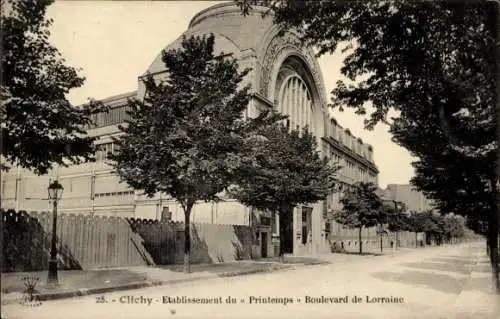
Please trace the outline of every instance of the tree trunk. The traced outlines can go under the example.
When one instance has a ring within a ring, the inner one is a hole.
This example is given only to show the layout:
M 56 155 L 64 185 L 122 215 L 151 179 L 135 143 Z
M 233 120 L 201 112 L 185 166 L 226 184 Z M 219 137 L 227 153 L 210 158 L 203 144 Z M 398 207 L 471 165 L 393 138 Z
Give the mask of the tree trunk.
M 185 238 L 184 245 L 184 272 L 186 273 L 190 273 L 190 251 L 191 246 L 190 225 L 190 215 L 193 205 L 192 203 L 188 203 L 184 208 L 185 225 L 184 226 L 184 240 Z
M 382 226 L 380 229 L 380 251 L 382 254 L 383 250 L 383 237 Z
M 497 182 L 500 181 L 500 27 L 500 6 L 496 1 L 495 6 L 495 36 L 496 44 L 495 49 L 496 61 L 495 65 L 496 83 L 496 121 L 497 145 L 495 173 L 494 183 L 492 183 L 494 206 L 495 208 L 491 212 L 489 228 L 490 246 L 490 254 L 492 254 L 491 260 L 492 264 L 492 274 L 495 290 L 500 295 L 499 269 L 498 260 L 499 255 L 498 248 L 498 229 L 500 202 L 498 195 Z
M 498 237 L 498 218 L 496 209 L 491 212 L 490 216 L 489 229 L 489 244 L 490 260 L 492 268 L 492 280 L 495 291 L 500 294 L 499 268 Z
M 359 248 L 359 253 L 361 256 L 362 252 L 362 225 L 361 227 L 360 225 L 358 234 Z
M 254 252 L 253 254 L 254 249 L 253 247 L 255 242 L 255 238 L 254 219 L 254 212 L 253 207 L 250 207 L 249 210 L 249 224 L 251 233 L 250 256 L 250 260 L 254 260 Z
M 397 230 L 395 234 L 396 240 L 395 247 L 397 250 L 399 243 L 399 233 Z
M 490 237 L 486 236 L 486 253 L 490 260 L 491 263 L 491 255 L 489 251 L 490 251 L 489 238 Z
M 284 216 L 284 212 L 279 211 L 279 238 L 280 236 L 279 245 L 279 261 L 282 263 L 284 263 L 284 245 L 285 233 L 284 222 L 285 224 Z
M 415 243 L 417 249 L 418 247 L 418 232 L 415 232 Z
M 284 257 L 285 249 L 284 244 L 286 233 L 285 233 L 288 220 L 288 214 L 291 214 L 291 207 L 284 205 L 280 208 L 279 215 L 279 238 L 280 236 L 279 245 L 279 259 L 281 263 L 284 263 Z M 293 242 L 293 237 L 292 240 Z

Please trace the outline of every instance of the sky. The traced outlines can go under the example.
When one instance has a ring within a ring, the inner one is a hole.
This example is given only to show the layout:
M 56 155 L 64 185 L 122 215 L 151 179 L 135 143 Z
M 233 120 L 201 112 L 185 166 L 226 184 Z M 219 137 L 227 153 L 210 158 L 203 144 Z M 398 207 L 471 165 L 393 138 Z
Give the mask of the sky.
M 143 74 L 162 49 L 177 38 L 187 29 L 190 19 L 201 10 L 223 1 L 57 1 L 49 7 L 47 15 L 55 21 L 51 28 L 51 42 L 58 48 L 68 65 L 80 69 L 79 74 L 86 78 L 85 84 L 80 88 L 72 90 L 68 95 L 69 101 L 75 105 L 84 104 L 89 98 L 100 99 L 137 90 L 137 77 Z M 407 184 L 413 175 L 413 169 L 410 163 L 414 160 L 406 150 L 392 142 L 387 126 L 379 123 L 373 131 L 364 130 L 363 117 L 348 109 L 343 112 L 335 110 L 333 115 L 342 126 L 349 129 L 353 134 L 374 147 L 374 159 L 379 171 L 379 186 L 385 188 L 387 184 Z M 340 54 L 322 56 L 318 61 L 323 74 L 326 92 L 330 92 L 338 80 L 343 78 L 340 71 L 344 57 Z

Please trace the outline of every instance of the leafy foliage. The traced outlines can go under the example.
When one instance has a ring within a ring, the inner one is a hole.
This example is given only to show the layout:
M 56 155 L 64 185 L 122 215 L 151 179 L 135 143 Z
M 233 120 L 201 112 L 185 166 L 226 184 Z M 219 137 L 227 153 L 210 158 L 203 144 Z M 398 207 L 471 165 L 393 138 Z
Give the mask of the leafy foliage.
M 257 126 L 259 121 L 266 121 L 263 117 L 247 121 L 242 117 L 249 101 L 249 87 L 241 87 L 242 81 L 250 69 L 239 70 L 237 60 L 223 53 L 214 55 L 215 38 L 213 34 L 208 36 L 198 36 L 184 37 L 180 48 L 164 51 L 162 59 L 168 72 L 168 79 L 157 82 L 152 75 L 145 80 L 146 94 L 143 102 L 137 99 L 130 101 L 131 111 L 131 119 L 119 128 L 125 133 L 117 142 L 120 147 L 119 153 L 112 157 L 114 166 L 120 177 L 134 188 L 143 190 L 149 197 L 160 191 L 171 196 L 183 206 L 185 217 L 185 271 L 189 273 L 190 235 L 190 217 L 191 209 L 197 201 L 217 201 L 222 193 L 235 181 L 241 166 L 246 160 L 248 152 L 247 140 L 252 129 Z
M 1 23 L 3 48 L 1 57 L 3 74 L 3 81 L 1 87 L 1 114 L 2 156 L 7 163 L 34 170 L 38 174 L 45 174 L 55 162 L 61 165 L 74 164 L 93 160 L 93 138 L 86 136 L 85 126 L 91 124 L 90 115 L 96 112 L 106 110 L 101 104 L 93 101 L 84 107 L 74 108 L 66 98 L 66 94 L 72 89 L 82 86 L 85 78 L 79 77 L 75 69 L 66 65 L 58 50 L 49 43 L 51 20 L 45 19 L 46 9 L 53 1 L 15 1 L 9 0 L 2 4 L 2 16 Z M 7 170 L 9 165 L 2 165 L 2 169 Z
M 444 111 L 444 119 L 455 128 L 456 140 L 472 147 L 479 147 L 492 142 L 474 136 L 471 131 L 491 132 L 494 128 L 493 117 L 494 71 L 491 67 L 494 63 L 494 6 L 485 1 L 451 3 L 447 2 L 407 1 L 382 2 L 373 0 L 353 3 L 342 1 L 283 1 L 269 0 L 265 1 L 245 0 L 238 2 L 245 14 L 255 5 L 269 6 L 273 13 L 275 21 L 284 28 L 296 28 L 305 43 L 317 47 L 320 55 L 335 52 L 341 44 L 349 44 L 343 50 L 348 53 L 341 71 L 349 81 L 339 81 L 337 87 L 333 92 L 333 106 L 355 108 L 359 114 L 367 114 L 366 102 L 370 103 L 373 110 L 366 124 L 369 129 L 380 122 L 386 122 L 389 109 L 400 110 L 402 119 L 413 119 L 414 113 L 424 109 L 439 116 L 439 109 Z M 486 125 L 481 128 L 468 124 L 480 122 Z
M 462 238 L 466 233 L 466 220 L 461 216 L 453 214 L 441 215 L 431 211 L 425 211 L 423 212 L 413 212 L 408 216 L 407 223 L 408 226 L 406 230 L 414 232 L 424 232 L 436 238 L 441 239 Z
M 411 212 L 407 219 L 407 230 L 416 233 L 425 231 L 425 220 L 427 215 L 425 213 L 421 212 Z
M 401 210 L 395 211 L 393 207 L 389 207 L 391 208 L 387 208 L 387 227 L 389 231 L 394 232 L 403 231 L 408 229 L 408 216 L 402 211 Z
M 284 28 L 296 27 L 305 43 L 317 47 L 319 54 L 332 53 L 343 46 L 347 54 L 341 72 L 348 79 L 340 81 L 332 92 L 332 106 L 340 108 L 349 107 L 355 109 L 357 114 L 370 116 L 364 124 L 370 129 L 380 122 L 389 124 L 394 141 L 406 148 L 419 159 L 414 163 L 416 175 L 412 182 L 429 197 L 437 201 L 443 211 L 453 211 L 464 214 L 482 214 L 492 210 L 492 202 L 496 197 L 494 190 L 496 137 L 495 90 L 495 23 L 496 5 L 488 1 L 461 2 L 396 1 L 388 2 L 372 1 L 354 2 L 347 5 L 345 1 L 259 1 L 247 0 L 240 3 L 244 13 L 250 11 L 253 5 L 266 5 L 273 12 L 275 21 Z M 399 111 L 398 116 L 388 119 L 389 110 Z
M 333 190 L 336 183 L 335 174 L 338 168 L 331 165 L 327 158 L 321 158 L 318 151 L 315 137 L 305 127 L 302 131 L 290 129 L 278 121 L 286 116 L 272 113 L 265 116 L 275 121 L 255 131 L 254 137 L 249 144 L 253 150 L 252 160 L 241 166 L 240 177 L 231 191 L 232 196 L 245 205 L 274 213 L 279 213 L 280 227 L 280 257 L 283 257 L 285 248 L 285 228 L 289 227 L 292 217 L 293 207 L 299 204 L 313 203 L 326 198 Z
M 273 212 L 282 211 L 284 207 L 292 207 L 300 204 L 313 203 L 324 199 L 332 192 L 335 185 L 335 173 L 339 167 L 332 166 L 326 158 L 321 158 L 317 148 L 315 137 L 305 129 L 301 130 L 291 130 L 279 122 L 274 122 L 273 124 L 265 126 L 255 132 L 260 138 L 254 140 L 253 148 L 255 156 L 253 161 L 242 167 L 240 178 L 237 185 L 231 191 L 235 198 L 246 205 Z
M 335 221 L 349 228 L 371 227 L 379 224 L 380 222 L 385 221 L 386 214 L 382 208 L 383 204 L 381 199 L 375 192 L 377 188 L 374 184 L 359 182 L 345 192 L 340 201 L 342 205 L 342 209 L 334 215 Z
M 266 5 L 274 15 L 274 19 L 283 29 L 296 28 L 305 44 L 315 46 L 320 54 L 333 53 L 341 46 L 347 55 L 341 72 L 348 80 L 338 82 L 332 93 L 332 107 L 352 107 L 359 115 L 369 115 L 365 122 L 366 128 L 371 129 L 378 123 L 388 123 L 394 141 L 409 150 L 418 159 L 414 164 L 417 173 L 412 183 L 426 195 L 451 211 L 463 214 L 485 214 L 489 221 L 489 241 L 495 246 L 491 248 L 494 273 L 498 273 L 497 242 L 498 238 L 497 185 L 500 177 L 495 165 L 498 146 L 496 103 L 498 68 L 498 2 L 485 1 L 461 2 L 397 1 L 382 2 L 374 0 L 353 2 L 338 1 L 242 0 L 240 4 L 244 14 L 254 5 Z M 397 116 L 388 119 L 390 110 L 397 111 Z M 496 288 L 500 293 L 500 281 L 496 275 Z
M 473 215 L 470 215 L 466 216 L 465 221 L 466 227 L 471 230 L 476 234 L 487 236 L 488 234 L 488 227 L 487 218 L 485 218 L 485 215 L 477 214 Z
M 362 254 L 362 243 L 361 232 L 363 227 L 379 226 L 379 235 L 382 236 L 386 232 L 382 227 L 383 223 L 387 221 L 387 211 L 384 209 L 382 200 L 376 193 L 377 187 L 371 183 L 358 182 L 356 183 L 345 191 L 340 201 L 342 205 L 342 209 L 334 214 L 334 220 L 348 228 L 359 228 L 359 253 Z
M 220 193 L 231 184 L 242 160 L 248 126 L 243 118 L 243 112 L 246 108 L 249 100 L 248 87 L 237 88 L 250 69 L 239 71 L 237 61 L 224 54 L 213 55 L 214 36 L 184 38 L 181 49 L 163 52 L 163 61 L 169 73 L 169 79 L 158 84 L 151 76 L 146 80 L 147 94 L 144 101 L 135 100 L 131 101 L 131 119 L 121 128 L 125 134 L 119 141 L 120 151 L 114 158 L 118 174 L 134 188 L 143 189 L 150 197 L 160 191 L 169 194 L 185 206 L 199 200 L 217 200 Z
M 453 238 L 460 238 L 466 235 L 465 226 L 465 220 L 462 216 L 452 215 L 448 215 L 443 217 L 443 233 L 444 237 L 448 239 Z

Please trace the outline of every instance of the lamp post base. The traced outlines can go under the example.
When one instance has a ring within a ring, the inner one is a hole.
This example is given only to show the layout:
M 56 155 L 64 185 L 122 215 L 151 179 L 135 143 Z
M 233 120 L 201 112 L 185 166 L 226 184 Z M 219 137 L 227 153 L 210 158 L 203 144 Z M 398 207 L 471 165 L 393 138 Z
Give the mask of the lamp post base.
M 48 275 L 46 288 L 49 289 L 55 289 L 59 287 L 58 275 L 57 268 L 58 264 L 57 260 L 50 260 L 49 263 Z

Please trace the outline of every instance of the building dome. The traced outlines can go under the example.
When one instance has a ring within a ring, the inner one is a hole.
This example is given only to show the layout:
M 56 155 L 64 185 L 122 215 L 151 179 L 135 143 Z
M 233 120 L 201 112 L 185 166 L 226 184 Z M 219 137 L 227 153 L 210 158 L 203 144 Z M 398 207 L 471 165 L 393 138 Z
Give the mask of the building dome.
M 247 76 L 243 85 L 250 84 L 253 92 L 259 95 L 270 104 L 277 104 L 279 100 L 279 94 L 284 94 L 277 85 L 281 83 L 285 86 L 285 75 L 291 75 L 290 72 L 286 73 L 284 69 L 295 70 L 301 78 L 288 83 L 306 88 L 308 92 L 304 94 L 304 99 L 309 96 L 315 107 L 323 112 L 326 101 L 322 75 L 313 52 L 301 44 L 296 34 L 291 31 L 286 32 L 284 36 L 278 35 L 279 28 L 273 23 L 272 14 L 262 15 L 268 11 L 268 7 L 255 6 L 245 17 L 241 12 L 240 7 L 233 3 L 225 3 L 210 7 L 200 12 L 193 17 L 187 30 L 178 38 L 163 50 L 168 50 L 180 48 L 183 37 L 207 35 L 212 33 L 215 37 L 215 54 L 223 53 L 232 54 L 237 59 L 241 68 L 251 68 L 251 72 Z M 162 61 L 161 51 L 145 72 L 159 78 L 166 76 L 165 67 Z M 141 79 L 139 82 L 138 97 L 142 98 L 144 90 Z M 312 124 L 318 127 L 323 127 L 318 111 L 318 119 Z M 304 119 L 296 123 L 308 123 Z
M 263 17 L 263 13 L 265 13 L 268 8 L 256 6 L 247 16 L 243 16 L 240 7 L 231 3 L 225 3 L 216 5 L 208 8 L 195 15 L 191 20 L 188 29 L 173 42 L 164 48 L 165 51 L 181 48 L 183 37 L 198 36 L 213 34 L 215 38 L 214 53 L 217 54 L 222 53 L 231 54 L 238 59 L 241 68 L 251 67 L 254 68 L 249 58 L 253 56 L 261 44 L 266 32 L 273 26 L 272 17 Z M 144 74 L 152 74 L 160 78 L 165 69 L 162 59 L 162 53 L 160 52 L 150 65 Z M 142 97 L 144 90 L 139 81 L 138 97 Z M 249 81 L 254 77 L 249 75 Z M 249 83 L 243 83 L 244 86 Z

